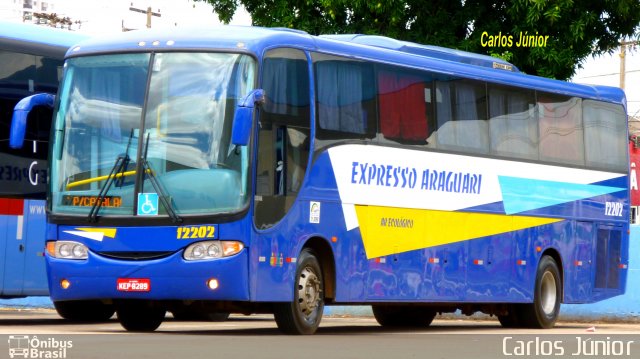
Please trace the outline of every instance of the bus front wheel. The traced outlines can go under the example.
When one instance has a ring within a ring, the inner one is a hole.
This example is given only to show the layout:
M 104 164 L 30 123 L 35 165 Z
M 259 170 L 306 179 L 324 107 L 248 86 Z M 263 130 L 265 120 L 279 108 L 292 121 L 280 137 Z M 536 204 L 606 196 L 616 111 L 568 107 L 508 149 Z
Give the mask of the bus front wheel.
M 558 266 L 553 258 L 545 255 L 540 261 L 537 272 L 534 293 L 534 303 L 526 304 L 520 313 L 519 320 L 525 327 L 544 329 L 552 328 L 557 320 L 560 309 L 562 294 L 562 285 L 560 273 Z
M 324 285 L 321 267 L 317 258 L 313 251 L 309 249 L 304 249 L 299 256 L 295 277 L 294 292 L 294 301 L 287 303 L 278 303 L 274 305 L 274 316 L 279 330 L 287 334 L 313 334 L 317 329 L 322 318 L 324 306 Z
M 151 303 L 144 301 L 128 301 L 119 304 L 116 310 L 117 316 L 120 323 L 127 331 L 138 332 L 150 332 L 156 330 L 161 324 L 164 319 L 166 313 L 165 309 L 154 307 Z
M 79 300 L 75 301 L 54 301 L 54 306 L 58 314 L 63 318 L 71 321 L 84 322 L 99 322 L 106 321 L 112 317 L 115 311 L 112 305 L 104 303 L 98 300 Z

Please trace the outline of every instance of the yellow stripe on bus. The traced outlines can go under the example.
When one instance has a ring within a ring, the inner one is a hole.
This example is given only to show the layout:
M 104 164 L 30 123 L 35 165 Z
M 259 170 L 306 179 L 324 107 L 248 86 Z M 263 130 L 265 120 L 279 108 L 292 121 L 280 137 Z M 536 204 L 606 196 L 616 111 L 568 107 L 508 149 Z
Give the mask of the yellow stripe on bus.
M 444 211 L 356 205 L 356 211 L 366 253 L 368 259 L 442 245 L 535 227 L 558 222 L 562 219 L 507 215 Z
M 100 233 L 104 234 L 104 236 L 111 238 L 115 238 L 117 232 L 117 228 L 88 228 L 84 227 L 86 228 L 75 228 L 76 230 L 93 233 Z

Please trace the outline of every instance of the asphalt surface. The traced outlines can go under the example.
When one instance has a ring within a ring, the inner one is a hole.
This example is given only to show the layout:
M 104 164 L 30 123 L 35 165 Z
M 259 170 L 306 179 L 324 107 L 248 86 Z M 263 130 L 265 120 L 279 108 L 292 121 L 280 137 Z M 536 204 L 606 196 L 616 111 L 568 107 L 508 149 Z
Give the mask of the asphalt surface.
M 367 317 L 325 317 L 315 336 L 290 336 L 280 334 L 271 315 L 233 316 L 226 322 L 200 322 L 176 321 L 169 315 L 157 331 L 149 334 L 127 333 L 113 317 L 109 322 L 85 324 L 71 323 L 59 318 L 53 310 L 6 310 L 0 310 L 0 358 L 9 357 L 13 353 L 15 358 L 205 358 L 385 358 L 389 359 L 406 358 L 474 358 L 640 358 L 640 323 L 560 323 L 551 330 L 503 329 L 497 321 L 436 319 L 430 327 L 417 330 L 390 330 L 379 326 L 374 319 Z

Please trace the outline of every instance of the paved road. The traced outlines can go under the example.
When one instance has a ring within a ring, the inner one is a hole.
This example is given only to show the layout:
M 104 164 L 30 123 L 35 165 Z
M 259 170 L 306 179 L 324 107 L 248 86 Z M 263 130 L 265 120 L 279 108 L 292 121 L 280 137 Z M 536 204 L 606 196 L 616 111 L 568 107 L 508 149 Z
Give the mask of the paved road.
M 468 359 L 513 357 L 542 358 L 640 358 L 640 324 L 620 324 L 600 323 L 595 325 L 595 333 L 590 323 L 560 323 L 555 329 L 542 331 L 518 329 L 503 330 L 496 321 L 444 320 L 438 319 L 428 328 L 410 331 L 382 329 L 372 318 L 349 318 L 325 317 L 316 336 L 286 336 L 279 333 L 271 316 L 232 316 L 229 321 L 220 323 L 175 321 L 169 315 L 158 331 L 151 334 L 130 334 L 125 332 L 116 320 L 93 324 L 74 324 L 65 322 L 50 310 L 26 311 L 0 310 L 0 358 L 9 357 L 9 348 L 22 348 L 31 345 L 28 357 L 111 358 L 282 358 L 384 358 L 389 359 L 412 358 L 461 358 Z M 599 355 L 588 355 L 597 350 Z

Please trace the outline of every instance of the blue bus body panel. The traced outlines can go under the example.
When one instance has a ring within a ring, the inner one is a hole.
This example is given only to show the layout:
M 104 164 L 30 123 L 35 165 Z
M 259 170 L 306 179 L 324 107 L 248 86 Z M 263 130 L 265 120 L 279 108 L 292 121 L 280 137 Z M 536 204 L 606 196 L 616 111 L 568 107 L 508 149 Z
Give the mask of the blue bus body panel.
M 20 53 L 51 57 L 57 59 L 63 59 L 67 50 L 73 45 L 88 38 L 88 36 L 70 31 L 51 28 L 50 27 L 19 23 L 0 21 L 0 49 L 7 50 Z
M 591 262 L 596 253 L 597 227 L 608 226 L 621 235 L 627 231 L 628 203 L 626 189 L 627 175 L 610 174 L 616 178 L 592 184 L 596 192 L 603 189 L 597 185 L 612 187 L 604 190 L 613 192 L 601 196 L 589 197 L 591 192 L 581 193 L 586 197 L 578 199 L 567 193 L 565 202 L 517 213 L 521 216 L 557 218 L 557 222 L 464 241 L 393 254 L 367 260 L 361 230 L 341 231 L 345 223 L 342 215 L 341 200 L 335 182 L 335 173 L 326 152 L 318 156 L 304 186 L 305 190 L 300 196 L 304 208 L 308 201 L 322 201 L 322 220 L 332 224 L 321 228 L 332 228 L 329 232 L 310 228 L 301 231 L 327 238 L 338 237 L 337 243 L 331 243 L 336 256 L 337 288 L 336 301 L 411 300 L 467 302 L 528 302 L 532 300 L 537 264 L 542 253 L 549 248 L 560 253 L 562 270 L 566 273 L 564 301 L 568 303 L 589 302 L 624 293 L 627 272 L 624 265 L 628 260 L 625 247 L 620 249 L 622 255 L 613 271 L 619 271 L 619 279 L 615 288 L 598 289 L 590 287 L 596 272 Z M 501 214 L 507 217 L 503 203 L 493 204 L 462 209 L 466 213 Z M 623 204 L 624 210 L 613 218 L 603 218 L 605 202 Z M 291 228 L 282 222 L 273 232 L 288 232 Z M 308 212 L 290 223 L 308 222 Z M 358 156 L 351 156 L 348 161 L 354 161 Z M 389 242 L 402 240 L 390 237 Z M 531 202 L 523 195 L 522 201 Z
M 247 249 L 234 256 L 214 261 L 185 262 L 180 251 L 161 259 L 138 261 L 129 261 L 115 260 L 91 254 L 87 260 L 78 261 L 60 260 L 47 256 L 48 265 L 56 268 L 55 273 L 49 273 L 50 296 L 54 300 L 68 300 L 110 298 L 119 299 L 137 299 L 150 298 L 163 300 L 182 299 L 205 300 L 222 300 L 249 301 L 248 280 Z M 118 291 L 117 279 L 150 279 L 150 292 L 130 292 Z M 219 287 L 215 291 L 208 289 L 207 282 L 211 279 L 218 279 Z M 64 278 L 72 284 L 67 290 L 61 288 L 60 283 Z
M 48 289 L 44 256 L 44 243 L 46 222 L 45 209 L 45 201 L 37 200 L 24 200 L 23 215 L 0 215 L 0 253 L 2 257 L 2 265 L 0 265 L 0 296 L 9 296 L 47 295 Z
M 51 28 L 50 27 L 4 21 L 0 21 L 0 27 L 2 31 L 0 34 L 0 39 L 11 39 L 26 42 L 44 44 L 52 46 L 58 46 L 67 49 L 73 45 L 83 40 L 87 39 L 88 36 L 70 31 Z
M 197 231 L 190 232 L 189 238 L 185 238 L 176 226 L 120 227 L 60 226 L 49 225 L 48 233 L 61 240 L 68 240 L 83 243 L 90 249 L 89 260 L 68 261 L 47 257 L 48 265 L 56 268 L 55 273 L 49 273 L 50 294 L 53 300 L 101 298 L 135 298 L 152 297 L 156 299 L 176 299 L 185 298 L 214 300 L 219 299 L 244 301 L 249 300 L 249 233 L 250 223 L 244 220 L 221 224 L 205 224 L 187 227 L 199 228 L 204 227 L 210 230 L 201 232 L 206 236 L 199 236 Z M 242 240 L 246 247 L 242 252 L 234 256 L 216 260 L 193 262 L 185 261 L 182 256 L 184 248 L 194 242 L 203 240 Z M 118 278 L 142 278 L 151 279 L 151 293 L 117 292 L 116 282 Z M 157 253 L 161 258 L 135 261 L 130 260 L 112 259 L 112 253 L 122 253 L 139 252 L 142 247 L 145 251 Z M 206 285 L 208 280 L 213 278 L 218 279 L 220 286 L 216 291 L 211 291 Z M 72 284 L 71 288 L 65 291 L 59 286 L 62 279 L 70 280 Z

